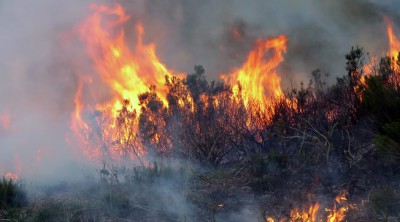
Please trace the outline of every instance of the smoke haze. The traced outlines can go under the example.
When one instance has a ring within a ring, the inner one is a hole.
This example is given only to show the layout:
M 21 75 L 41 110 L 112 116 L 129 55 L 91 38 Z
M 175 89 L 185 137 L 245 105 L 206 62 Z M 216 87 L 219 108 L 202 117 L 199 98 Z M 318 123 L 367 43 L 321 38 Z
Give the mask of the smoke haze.
M 159 57 L 168 67 L 178 72 L 191 73 L 195 64 L 203 64 L 210 79 L 217 79 L 219 74 L 228 73 L 236 67 L 240 67 L 257 38 L 274 37 L 284 33 L 288 38 L 288 49 L 279 73 L 282 77 L 284 86 L 309 78 L 309 74 L 314 68 L 319 68 L 336 76 L 343 75 L 345 63 L 344 56 L 352 46 L 360 45 L 373 55 L 381 56 L 388 48 L 383 14 L 395 21 L 399 20 L 400 3 L 394 0 L 378 1 L 379 0 L 331 1 L 310 0 L 304 1 L 280 0 L 254 0 L 250 1 L 230 0 L 217 1 L 207 0 L 200 2 L 196 0 L 140 0 L 130 1 L 126 0 L 120 2 L 131 16 L 130 22 L 126 24 L 127 40 L 132 39 L 135 21 L 142 21 L 145 30 L 144 41 L 148 43 L 152 42 L 156 44 Z M 0 170 L 20 173 L 24 176 L 51 178 L 56 174 L 62 178 L 68 175 L 58 173 L 68 171 L 71 175 L 77 173 L 70 166 L 84 164 L 72 144 L 69 132 L 70 116 L 74 106 L 73 100 L 77 86 L 77 75 L 74 71 L 74 65 L 87 66 L 88 72 L 94 72 L 82 46 L 73 42 L 73 30 L 89 13 L 88 0 L 58 1 L 47 0 L 33 1 L 4 1 L 0 2 L 0 66 L 1 70 L 0 95 L 0 116 L 3 124 L 0 125 Z M 73 160 L 80 163 L 74 165 Z

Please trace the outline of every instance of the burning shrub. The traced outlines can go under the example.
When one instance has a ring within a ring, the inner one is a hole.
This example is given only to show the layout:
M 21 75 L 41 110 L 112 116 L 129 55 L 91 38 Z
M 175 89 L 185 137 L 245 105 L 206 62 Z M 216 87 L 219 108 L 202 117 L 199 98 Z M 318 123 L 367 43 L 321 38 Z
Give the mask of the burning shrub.
M 158 154 L 167 154 L 171 150 L 170 139 L 167 135 L 166 128 L 166 120 L 167 110 L 164 106 L 162 102 L 155 92 L 155 86 L 150 87 L 150 91 L 139 95 L 139 105 L 141 106 L 141 110 L 139 118 L 139 135 L 142 140 L 142 142 L 149 150 L 157 153 Z
M 204 73 L 204 68 L 201 66 L 195 66 L 195 73 L 187 75 L 186 79 L 172 78 L 167 78 L 166 84 L 169 90 L 167 97 L 169 104 L 167 115 L 165 119 L 167 136 L 162 139 L 165 141 L 170 141 L 173 149 L 174 153 L 179 155 L 203 162 L 208 162 L 214 165 L 218 165 L 230 151 L 228 144 L 231 134 L 229 130 L 229 110 L 230 100 L 228 87 L 221 83 L 217 82 L 209 82 L 205 80 Z

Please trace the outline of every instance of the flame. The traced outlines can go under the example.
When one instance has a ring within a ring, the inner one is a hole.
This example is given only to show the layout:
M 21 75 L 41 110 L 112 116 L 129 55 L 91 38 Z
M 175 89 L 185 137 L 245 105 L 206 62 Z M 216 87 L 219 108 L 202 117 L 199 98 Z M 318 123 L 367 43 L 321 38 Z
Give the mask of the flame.
M 387 31 L 389 42 L 389 47 L 388 56 L 392 57 L 396 59 L 400 51 L 400 42 L 396 35 L 394 34 L 393 27 L 393 22 L 388 19 L 390 18 L 384 17 L 384 20 L 387 26 Z
M 307 210 L 296 208 L 290 211 L 290 215 L 289 218 L 281 218 L 278 220 L 276 220 L 272 217 L 265 217 L 265 221 L 269 222 L 273 222 L 277 221 L 282 222 L 324 222 L 322 221 L 331 222 L 341 222 L 346 221 L 346 216 L 347 212 L 351 209 L 356 209 L 355 205 L 349 203 L 346 197 L 349 193 L 346 191 L 341 191 L 339 195 L 336 197 L 332 208 L 325 208 L 324 212 L 326 216 L 322 215 L 324 213 L 319 212 L 320 208 L 320 204 L 318 203 L 312 204 Z
M 277 74 L 276 70 L 280 63 L 284 60 L 283 55 L 286 51 L 286 45 L 287 39 L 283 35 L 276 38 L 262 40 L 258 40 L 255 45 L 255 47 L 249 54 L 247 59 L 241 68 L 227 75 L 221 75 L 220 77 L 225 81 L 233 86 L 232 91 L 234 96 L 237 97 L 241 96 L 247 106 L 252 102 L 259 104 L 262 110 L 264 111 L 266 106 L 271 105 L 273 99 L 284 95 L 280 86 L 281 79 Z
M 22 173 L 22 165 L 18 155 L 15 156 L 14 165 L 14 170 L 4 170 L 4 168 L 0 167 L 0 175 L 3 175 L 3 177 L 9 180 L 13 180 L 15 181 L 20 179 L 21 171 Z
M 138 110 L 140 109 L 138 95 L 148 91 L 150 85 L 155 85 L 157 94 L 160 96 L 166 106 L 166 98 L 165 75 L 171 75 L 172 71 L 168 70 L 159 60 L 156 54 L 155 44 L 143 45 L 142 40 L 144 33 L 144 29 L 141 23 L 136 23 L 137 42 L 134 50 L 131 50 L 125 41 L 125 33 L 121 29 L 113 38 L 110 32 L 127 22 L 129 18 L 120 5 L 116 5 L 114 8 L 110 8 L 93 4 L 90 8 L 95 12 L 80 26 L 80 35 L 87 45 L 87 50 L 95 65 L 96 70 L 102 80 L 110 89 L 114 97 L 112 103 L 109 102 L 105 104 L 98 105 L 99 108 L 104 108 L 111 105 L 114 116 L 122 106 L 121 100 L 126 99 L 131 100 L 132 108 Z M 102 17 L 109 15 L 116 16 L 115 20 L 109 21 Z
M 11 180 L 15 181 L 20 179 L 20 172 L 12 171 L 7 171 L 2 168 L 0 168 L 0 179 L 1 177 L 7 179 L 7 180 Z
M 389 49 L 385 52 L 381 54 L 383 54 L 387 56 L 396 60 L 397 62 L 397 57 L 400 51 L 400 42 L 399 38 L 395 35 L 393 28 L 393 23 L 388 17 L 384 16 L 383 19 L 386 25 L 387 34 L 389 46 Z M 365 80 L 366 75 L 367 76 L 374 75 L 374 70 L 377 66 L 379 64 L 376 56 L 373 56 L 368 63 L 363 66 L 364 73 L 361 80 L 364 84 Z
M 389 49 L 388 56 L 393 59 L 392 68 L 393 72 L 394 70 L 394 75 L 392 75 L 389 81 L 393 83 L 398 86 L 400 83 L 400 74 L 399 76 L 400 64 L 399 58 L 400 54 L 400 41 L 399 39 L 394 33 L 393 27 L 393 23 L 386 17 L 384 17 L 384 20 L 387 25 L 387 31 L 389 42 Z
M 334 205 L 332 209 L 325 209 L 325 211 L 329 212 L 329 214 L 327 218 L 327 222 L 340 222 L 345 220 L 346 214 L 349 210 L 349 207 L 354 205 L 350 205 L 346 197 L 348 194 L 348 192 L 346 191 L 342 191 L 340 195 L 335 198 L 335 200 Z
M 166 107 L 168 107 L 166 96 L 168 88 L 165 84 L 165 76 L 172 76 L 173 71 L 168 69 L 160 61 L 156 54 L 156 48 L 154 44 L 143 44 L 144 29 L 141 23 L 137 22 L 135 27 L 136 33 L 136 41 L 134 47 L 130 47 L 126 42 L 125 32 L 120 28 L 128 22 L 130 18 L 121 6 L 117 4 L 113 7 L 93 4 L 89 6 L 93 13 L 79 26 L 78 31 L 81 38 L 86 45 L 86 50 L 94 65 L 95 71 L 101 81 L 106 87 L 110 95 L 108 99 L 98 98 L 103 92 L 93 79 L 80 75 L 74 102 L 75 108 L 72 114 L 71 130 L 74 132 L 84 154 L 91 159 L 100 160 L 106 155 L 110 155 L 112 159 L 116 159 L 127 154 L 126 149 L 134 149 L 141 154 L 145 153 L 145 149 L 137 142 L 132 148 L 131 144 L 136 141 L 136 134 L 138 130 L 137 117 L 141 109 L 139 102 L 138 95 L 149 91 L 149 86 L 154 86 L 154 91 Z M 272 103 L 272 100 L 283 95 L 280 85 L 281 80 L 276 71 L 277 67 L 283 60 L 283 54 L 286 50 L 286 36 L 280 36 L 275 38 L 257 41 L 254 48 L 250 53 L 246 61 L 241 68 L 227 75 L 220 75 L 226 82 L 233 85 L 233 93 L 236 98 L 242 97 L 247 107 L 250 102 L 260 105 L 261 110 Z M 94 117 L 95 121 L 88 121 L 86 116 L 100 110 L 100 114 Z M 91 93 L 88 100 L 86 93 Z M 121 118 L 122 112 L 126 117 Z M 215 104 L 220 103 L 216 99 Z M 131 121 L 128 126 L 127 121 Z M 122 128 L 120 123 L 124 123 Z
M 303 210 L 295 209 L 290 212 L 290 222 L 293 221 L 297 221 L 312 222 L 316 221 L 316 215 L 320 207 L 318 203 L 314 203 L 316 204 L 310 206 L 308 210 L 308 211 Z
M 171 76 L 174 71 L 168 70 L 156 55 L 156 48 L 154 44 L 143 44 L 144 28 L 140 22 L 136 23 L 135 28 L 137 41 L 132 49 L 126 42 L 125 34 L 122 28 L 130 19 L 121 6 L 117 4 L 111 8 L 104 5 L 90 4 L 92 14 L 79 26 L 78 31 L 82 41 L 87 45 L 86 50 L 94 65 L 95 71 L 101 81 L 106 87 L 110 95 L 108 99 L 98 98 L 100 94 L 104 94 L 104 89 L 93 83 L 93 79 L 80 75 L 79 82 L 74 101 L 75 109 L 72 115 L 71 129 L 77 137 L 84 154 L 91 159 L 100 160 L 108 154 L 113 159 L 118 159 L 122 156 L 129 155 L 133 158 L 146 153 L 139 143 L 135 143 L 138 127 L 137 116 L 140 110 L 138 95 L 150 91 L 149 87 L 154 86 L 154 90 L 166 107 L 168 107 L 166 98 L 167 88 L 164 83 L 166 75 Z M 84 113 L 94 113 L 97 111 L 101 113 L 94 117 L 96 128 L 84 117 Z M 134 157 L 127 149 L 136 151 Z M 86 93 L 91 93 L 88 100 Z
M 7 172 L 5 175 L 5 178 L 11 180 L 15 181 L 19 179 L 20 178 L 18 174 L 16 173 L 11 172 Z
M 384 16 L 383 18 L 386 25 L 387 34 L 389 46 L 389 49 L 385 52 L 381 54 L 383 54 L 389 57 L 394 62 L 391 64 L 393 70 L 396 71 L 400 69 L 399 65 L 398 56 L 400 52 L 400 41 L 399 39 L 394 32 L 393 25 L 393 23 L 388 17 Z M 379 63 L 377 59 L 378 58 L 374 56 L 370 59 L 369 63 L 365 64 L 363 68 L 364 72 L 360 79 L 363 85 L 364 84 L 366 83 L 366 77 L 372 76 L 377 74 L 377 72 L 376 71 Z M 396 78 L 391 81 L 400 81 L 399 77 L 394 77 Z

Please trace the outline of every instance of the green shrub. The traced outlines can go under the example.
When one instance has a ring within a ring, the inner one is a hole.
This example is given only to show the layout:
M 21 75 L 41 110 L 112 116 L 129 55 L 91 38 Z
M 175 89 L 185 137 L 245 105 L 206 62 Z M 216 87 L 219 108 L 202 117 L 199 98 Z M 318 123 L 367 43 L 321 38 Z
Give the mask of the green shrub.
M 384 132 L 383 131 L 384 134 L 376 136 L 373 141 L 377 148 L 378 153 L 387 161 L 392 162 L 399 162 L 400 160 L 400 121 L 390 123 L 386 124 L 382 127 Z
M 362 103 L 364 108 L 367 113 L 375 117 L 377 122 L 378 126 L 381 126 L 392 121 L 394 121 L 400 118 L 400 115 L 398 111 L 400 108 L 400 95 L 397 89 L 394 87 L 386 85 L 383 76 L 372 76 L 366 78 L 366 82 L 365 89 L 362 95 Z

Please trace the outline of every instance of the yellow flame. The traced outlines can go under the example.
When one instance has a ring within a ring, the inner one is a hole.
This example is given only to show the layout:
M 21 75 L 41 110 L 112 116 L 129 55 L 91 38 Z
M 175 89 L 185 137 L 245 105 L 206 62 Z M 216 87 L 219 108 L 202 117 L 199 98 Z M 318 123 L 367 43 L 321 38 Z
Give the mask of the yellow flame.
M 388 56 L 393 57 L 397 59 L 398 54 L 400 51 L 400 42 L 396 35 L 394 34 L 393 27 L 393 22 L 388 19 L 390 18 L 384 17 L 384 20 L 387 26 L 387 31 L 389 42 L 389 49 Z
M 136 24 L 137 43 L 132 50 L 125 41 L 125 34 L 121 26 L 131 18 L 126 14 L 123 8 L 118 4 L 113 7 L 103 5 L 91 4 L 92 14 L 78 27 L 79 35 L 87 47 L 86 50 L 94 65 L 96 73 L 107 87 L 110 97 L 106 102 L 98 100 L 96 95 L 102 93 L 101 88 L 84 80 L 85 78 L 81 76 L 75 99 L 75 109 L 72 115 L 71 129 L 76 135 L 85 155 L 96 160 L 100 160 L 104 153 L 110 153 L 113 159 L 117 159 L 126 152 L 121 150 L 121 146 L 128 146 L 137 130 L 137 121 L 131 122 L 128 128 L 127 118 L 118 122 L 120 111 L 124 106 L 121 101 L 126 100 L 130 102 L 126 107 L 131 115 L 140 111 L 138 95 L 149 91 L 150 85 L 156 85 L 155 91 L 167 107 L 166 97 L 167 89 L 164 84 L 166 75 L 171 75 L 172 71 L 168 70 L 159 60 L 156 54 L 156 48 L 154 44 L 144 45 L 142 41 L 144 29 L 140 23 Z M 101 111 L 103 115 L 97 118 L 98 124 L 102 124 L 102 132 L 98 134 L 82 116 L 84 109 Z M 95 101 L 94 104 L 86 104 L 83 100 L 83 91 L 85 87 L 87 92 L 91 92 L 91 100 Z M 93 141 L 97 135 L 100 142 L 96 145 Z M 140 153 L 145 153 L 144 149 L 136 146 Z M 102 144 L 101 141 L 108 141 L 108 144 Z M 120 128 L 116 129 L 119 123 Z M 118 147 L 114 146 L 118 142 Z
M 283 95 L 283 94 L 280 84 L 281 80 L 276 71 L 276 70 L 280 63 L 284 60 L 283 55 L 286 51 L 286 45 L 287 39 L 283 35 L 276 38 L 257 41 L 254 49 L 250 53 L 247 59 L 241 68 L 229 74 L 219 76 L 225 81 L 233 86 L 232 91 L 235 97 L 242 96 L 246 106 L 248 106 L 251 100 L 260 105 L 260 107 L 264 110 L 266 106 L 271 105 L 272 100 Z

